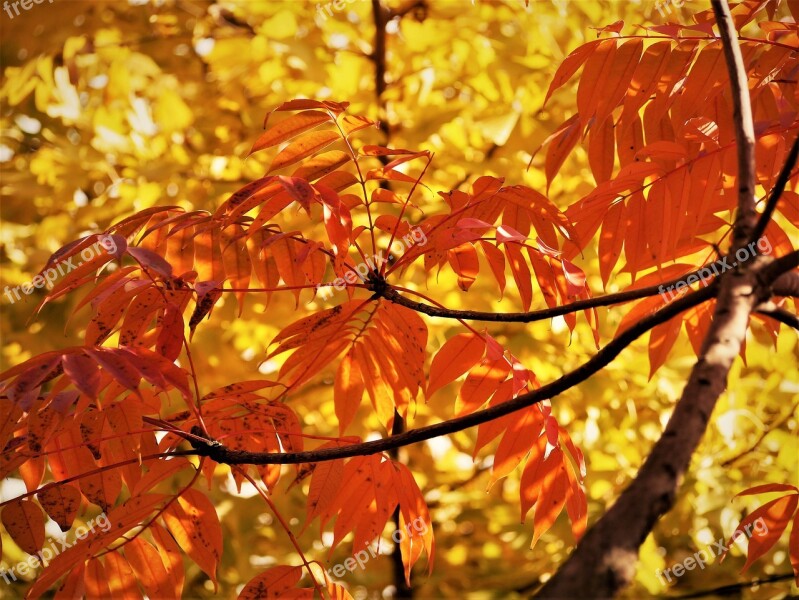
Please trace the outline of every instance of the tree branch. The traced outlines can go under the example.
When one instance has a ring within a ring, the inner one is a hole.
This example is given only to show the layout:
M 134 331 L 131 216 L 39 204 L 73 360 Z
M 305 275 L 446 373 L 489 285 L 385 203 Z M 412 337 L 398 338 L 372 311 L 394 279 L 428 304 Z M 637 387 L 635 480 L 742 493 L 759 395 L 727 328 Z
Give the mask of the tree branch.
M 585 535 L 567 561 L 541 589 L 539 596 L 547 598 L 586 597 L 612 597 L 628 584 L 634 575 L 639 549 L 658 519 L 673 507 L 682 478 L 704 433 L 717 400 L 726 387 L 728 374 L 745 338 L 751 314 L 755 307 L 768 299 L 772 282 L 796 261 L 788 256 L 777 259 L 759 257 L 718 278 L 719 289 L 713 318 L 688 381 L 664 432 L 653 448 L 634 480 L 622 493 L 616 502 Z M 720 31 L 733 90 L 739 171 L 738 176 L 738 208 L 733 233 L 732 252 L 747 244 L 755 225 L 754 194 L 754 136 L 746 76 L 735 34 L 734 24 L 726 0 L 711 0 Z
M 675 596 L 671 598 L 682 600 L 692 598 L 701 598 L 707 596 L 738 595 L 737 593 L 745 589 L 791 579 L 795 578 L 793 573 L 779 574 L 773 575 L 760 579 L 722 586 L 711 589 L 680 596 Z
M 769 317 L 790 327 L 799 331 L 799 317 L 783 309 L 777 308 L 770 309 L 768 308 L 758 308 L 756 312 Z
M 584 537 L 568 560 L 542 588 L 539 596 L 547 598 L 584 597 L 611 597 L 628 584 L 634 575 L 639 548 L 659 518 L 673 506 L 683 476 L 704 433 L 717 400 L 726 387 L 728 373 L 746 335 L 750 314 L 756 305 L 768 298 L 768 289 L 758 283 L 757 272 L 742 270 L 723 274 L 720 279 L 716 308 L 698 359 L 666 428 L 633 481 L 622 493 L 618 500 Z
M 392 302 L 424 314 L 434 317 L 491 322 L 513 322 L 526 323 L 544 320 L 588 309 L 614 305 L 652 296 L 683 281 L 692 274 L 698 273 L 702 269 L 698 269 L 662 284 L 576 301 L 560 306 L 533 311 L 500 313 L 485 311 L 457 310 L 438 307 L 408 299 L 389 286 L 379 290 L 375 290 L 378 295 Z
M 722 462 L 720 466 L 725 468 L 730 466 L 745 456 L 756 450 L 768 434 L 780 427 L 789 420 L 794 417 L 794 412 L 799 406 L 799 402 L 797 400 L 784 416 L 765 426 L 758 438 L 750 447 L 740 452 L 734 456 Z
M 795 272 L 786 272 L 777 279 L 775 281 L 772 285 L 772 291 L 774 295 L 788 297 L 799 298 L 799 273 Z
M 193 436 L 186 438 L 195 449 L 197 455 L 206 456 L 217 462 L 225 464 L 251 464 L 255 465 L 312 463 L 379 453 L 466 429 L 507 415 L 558 395 L 584 381 L 610 363 L 625 348 L 644 333 L 688 309 L 714 297 L 718 286 L 714 283 L 706 287 L 685 295 L 652 314 L 641 319 L 609 343 L 581 366 L 540 388 L 493 407 L 436 424 L 407 431 L 401 434 L 377 440 L 340 447 L 309 451 L 286 453 L 250 452 L 230 449 L 215 441 L 203 442 Z
M 733 105 L 733 117 L 737 142 L 738 172 L 738 207 L 733 234 L 733 251 L 745 246 L 751 237 L 757 221 L 757 214 L 755 208 L 755 136 L 751 105 L 748 87 L 748 77 L 741 53 L 734 22 L 726 0 L 711 0 L 722 43 L 731 86 Z
M 384 137 L 384 143 L 388 142 L 390 131 L 388 122 L 386 118 L 384 102 L 382 97 L 387 87 L 386 78 L 386 25 L 391 16 L 389 10 L 383 7 L 380 0 L 372 0 L 372 9 L 375 31 L 374 48 L 370 56 L 375 66 L 375 93 L 379 112 L 378 126 Z M 385 165 L 388 161 L 388 157 L 380 156 L 381 162 Z
M 765 266 L 759 276 L 759 280 L 761 284 L 768 284 L 772 292 L 775 284 L 780 281 L 784 281 L 783 278 L 786 274 L 795 275 L 787 272 L 799 267 L 799 250 L 795 250 L 787 254 L 778 258 L 774 259 Z
M 789 151 L 786 161 L 778 176 L 774 186 L 765 206 L 751 234 L 749 242 L 756 242 L 763 234 L 774 213 L 778 202 L 792 176 L 792 171 L 796 163 L 799 156 L 799 137 L 798 135 Z
M 403 5 L 391 10 L 388 19 L 401 18 L 413 11 L 421 10 L 425 12 L 428 8 L 428 4 L 427 0 L 410 0 Z

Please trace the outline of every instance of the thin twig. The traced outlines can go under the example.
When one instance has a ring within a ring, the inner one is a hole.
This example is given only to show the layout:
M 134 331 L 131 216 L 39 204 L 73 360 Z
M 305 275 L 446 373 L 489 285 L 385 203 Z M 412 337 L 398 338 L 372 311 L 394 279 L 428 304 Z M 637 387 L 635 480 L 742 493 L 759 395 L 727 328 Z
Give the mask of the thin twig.
M 768 425 L 762 432 L 756 441 L 748 448 L 721 463 L 721 467 L 728 467 L 756 449 L 770 432 L 781 426 L 794 416 L 794 412 L 799 405 L 799 401 L 793 404 L 793 405 L 785 415 L 776 421 Z
M 778 202 L 786 187 L 788 182 L 793 175 L 792 170 L 796 164 L 799 153 L 799 137 L 798 135 L 789 151 L 786 161 L 778 176 L 764 209 L 751 233 L 750 242 L 757 242 L 763 234 L 774 213 Z
M 661 284 L 576 301 L 560 306 L 532 311 L 499 313 L 491 311 L 454 310 L 412 301 L 400 295 L 396 290 L 389 286 L 382 294 L 386 299 L 392 302 L 433 317 L 494 322 L 515 322 L 526 323 L 544 320 L 588 309 L 613 305 L 653 296 L 684 281 L 688 276 L 698 274 L 702 269 L 698 269 Z
M 780 308 L 768 309 L 759 309 L 755 312 L 771 318 L 790 327 L 799 331 L 799 317 L 796 315 Z
M 745 582 L 717 587 L 712 589 L 700 591 L 684 595 L 671 597 L 680 600 L 684 599 L 699 598 L 707 596 L 730 595 L 737 595 L 742 590 L 753 587 L 786 580 L 794 578 L 793 573 L 785 573 Z

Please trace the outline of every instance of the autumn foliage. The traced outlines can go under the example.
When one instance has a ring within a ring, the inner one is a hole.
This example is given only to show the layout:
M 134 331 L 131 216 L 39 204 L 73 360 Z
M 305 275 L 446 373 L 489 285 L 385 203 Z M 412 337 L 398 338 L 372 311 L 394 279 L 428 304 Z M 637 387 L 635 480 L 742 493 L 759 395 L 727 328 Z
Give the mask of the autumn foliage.
M 44 546 L 46 517 L 67 531 L 79 515 L 106 512 L 112 527 L 96 531 L 51 561 L 28 591 L 30 598 L 58 588 L 57 596 L 180 598 L 184 585 L 184 554 L 215 583 L 224 541 L 217 510 L 202 488 L 228 469 L 238 486 L 253 483 L 270 511 L 281 480 L 306 491 L 306 528 L 318 520 L 320 532 L 331 531 L 333 548 L 351 534 L 354 549 L 378 539 L 396 516 L 399 529 L 418 519 L 431 525 L 423 534 L 409 535 L 400 546 L 406 581 L 419 560 L 433 571 L 436 527 L 413 470 L 390 451 L 376 451 L 350 431 L 363 405 L 368 404 L 387 440 L 433 396 L 447 403 L 456 431 L 477 424 L 472 456 L 493 453 L 490 484 L 518 472 L 521 519 L 530 517 L 530 542 L 534 545 L 565 511 L 576 543 L 587 530 L 586 462 L 566 423 L 558 421 L 541 381 L 491 328 L 494 321 L 528 322 L 560 315 L 572 335 L 581 321 L 597 349 L 612 341 L 602 339 L 598 307 L 620 304 L 621 318 L 615 340 L 708 283 L 684 285 L 669 299 L 656 288 L 684 279 L 718 258 L 730 241 L 738 192 L 736 128 L 730 82 L 712 10 L 695 13 L 693 25 L 665 24 L 623 36 L 623 23 L 611 24 L 565 58 L 552 79 L 545 101 L 576 90 L 575 111 L 550 135 L 531 161 L 545 173 L 548 189 L 535 189 L 492 175 L 474 177 L 464 188 L 438 192 L 435 210 L 421 210 L 416 202 L 437 162 L 433 152 L 365 143 L 380 127 L 375 120 L 350 112 L 346 101 L 292 99 L 267 113 L 261 137 L 254 131 L 251 154 L 270 157 L 266 174 L 230 195 L 214 212 L 162 205 L 136 212 L 59 250 L 41 270 L 71 259 L 80 265 L 55 283 L 36 309 L 80 293 L 73 321 L 84 324 L 83 343 L 36 356 L 0 374 L 0 471 L 23 479 L 27 492 L 2 504 L 2 525 L 20 548 L 33 555 Z M 795 21 L 775 16 L 777 2 L 749 0 L 731 8 L 738 31 L 758 19 L 761 36 L 740 38 L 755 126 L 758 202 L 767 201 L 797 136 L 799 36 Z M 267 359 L 280 365 L 274 374 L 207 389 L 193 359 L 192 337 L 213 316 L 220 299 L 234 297 L 240 315 L 255 294 L 264 305 L 290 304 L 298 313 L 269 343 Z M 270 568 L 244 586 L 240 598 L 350 596 L 343 585 L 327 576 L 324 564 L 304 561 Z M 799 584 L 799 520 L 797 487 L 787 483 L 755 486 L 741 494 L 785 492 L 745 517 L 740 527 L 763 516 L 771 534 L 750 546 L 746 568 L 773 547 L 792 519 L 791 562 Z M 648 329 L 650 378 L 664 365 L 683 330 L 699 356 L 717 301 L 711 297 Z M 454 273 L 463 298 L 477 281 L 491 281 L 498 296 L 516 296 L 521 313 L 506 314 L 449 308 L 436 299 L 435 281 L 440 272 Z M 324 378 L 332 378 L 337 437 L 322 439 L 304 424 L 290 398 Z M 799 196 L 793 176 L 764 232 L 772 260 L 795 253 Z M 552 199 L 547 191 L 577 147 L 586 150 L 593 185 L 582 197 Z M 629 275 L 632 285 L 614 296 L 590 290 L 584 269 L 594 259 L 605 287 L 619 274 Z M 428 324 L 436 316 L 458 324 L 443 343 L 430 338 Z M 776 343 L 782 324 L 762 311 L 752 315 Z M 109 237 L 115 249 L 81 262 L 81 251 Z M 479 416 L 514 400 L 519 408 L 495 418 Z M 287 212 L 306 221 L 302 230 L 284 227 Z M 773 304 L 786 309 L 791 301 L 776 295 Z

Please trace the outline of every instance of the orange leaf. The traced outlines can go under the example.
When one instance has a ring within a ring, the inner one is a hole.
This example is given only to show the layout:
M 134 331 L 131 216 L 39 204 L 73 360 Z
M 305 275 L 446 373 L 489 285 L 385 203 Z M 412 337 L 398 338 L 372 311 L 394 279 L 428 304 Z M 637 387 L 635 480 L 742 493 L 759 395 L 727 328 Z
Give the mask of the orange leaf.
M 682 321 L 677 319 L 672 320 L 657 326 L 652 329 L 649 342 L 650 380 L 655 373 L 665 361 L 670 351 L 677 339 L 681 330 L 682 325 Z
M 156 548 L 140 536 L 125 544 L 124 549 L 125 556 L 136 577 L 143 587 L 146 594 L 151 598 L 178 598 L 173 595 L 173 590 L 169 584 L 169 577 Z
M 86 588 L 86 600 L 105 600 L 112 597 L 110 588 L 109 587 L 110 579 L 106 572 L 104 565 L 99 559 L 93 558 L 87 563 L 85 571 L 84 580 Z
M 85 594 L 85 586 L 84 582 L 85 572 L 85 564 L 81 561 L 76 567 L 71 570 L 59 587 L 54 597 L 57 600 L 78 600 L 83 598 Z
M 489 398 L 501 383 L 505 380 L 511 369 L 511 365 L 503 356 L 493 360 L 487 358 L 471 369 L 459 392 L 456 407 L 456 414 L 459 416 L 473 412 L 481 407 Z
M 492 272 L 498 284 L 501 298 L 504 293 L 506 283 L 505 270 L 505 262 L 504 253 L 489 242 L 481 239 L 478 243 L 483 250 Z
M 352 421 L 361 402 L 365 386 L 360 367 L 354 359 L 352 353 L 348 352 L 341 361 L 337 370 L 334 387 L 334 399 L 336 415 L 339 422 L 339 430 L 342 434 Z
M 527 453 L 536 448 L 539 442 L 538 438 L 544 422 L 541 412 L 537 407 L 532 407 L 520 413 L 511 423 L 503 436 L 495 453 L 491 479 L 489 486 L 494 484 L 497 480 L 507 475 L 516 468 Z
M 112 543 L 116 538 L 123 535 L 148 517 L 166 497 L 162 494 L 148 494 L 144 496 L 132 497 L 125 502 L 108 513 L 107 520 L 112 524 L 107 530 L 99 529 L 93 530 L 88 536 L 54 558 L 28 591 L 28 596 L 34 598 L 39 596 L 48 589 L 60 578 L 75 567 L 78 563 L 82 565 L 92 554 Z
M 429 398 L 440 388 L 452 382 L 480 361 L 485 351 L 485 341 L 482 337 L 472 333 L 453 335 L 439 350 L 431 364 L 427 389 L 427 397 Z
M 115 503 L 122 489 L 122 480 L 119 470 L 111 469 L 104 470 L 81 478 L 79 484 L 82 492 L 90 502 L 96 504 L 106 511 Z
M 154 524 L 150 529 L 157 549 L 168 575 L 167 587 L 172 589 L 172 597 L 181 598 L 184 584 L 185 575 L 183 562 L 178 545 L 168 532 L 158 524 Z
M 319 131 L 304 134 L 296 140 L 292 142 L 275 157 L 270 166 L 268 173 L 278 170 L 300 161 L 312 155 L 326 147 L 340 138 L 339 132 L 335 131 Z
M 399 499 L 400 527 L 405 535 L 401 539 L 400 547 L 405 569 L 406 582 L 409 583 L 411 570 L 423 551 L 427 552 L 428 568 L 428 573 L 432 573 L 434 558 L 435 542 L 431 517 L 423 495 L 411 472 L 406 466 L 399 463 L 383 463 L 391 466 L 394 482 Z
M 222 550 L 222 531 L 215 508 L 207 496 L 193 489 L 188 489 L 179 497 L 177 501 L 172 503 L 163 514 L 165 520 L 170 531 L 180 546 L 216 584 L 216 570 Z
M 299 581 L 302 575 L 302 567 L 279 566 L 268 569 L 248 582 L 241 591 L 238 597 L 239 600 L 257 600 L 288 597 L 288 593 Z
M 342 188 L 340 183 L 337 185 L 330 185 L 335 183 L 332 178 L 324 177 L 330 175 L 341 177 L 341 181 L 348 181 L 350 178 L 355 179 L 353 175 L 347 172 L 334 172 L 339 168 L 351 160 L 350 155 L 340 150 L 334 150 L 322 153 L 304 162 L 303 166 L 299 168 L 292 173 L 292 178 L 300 178 L 310 182 L 323 177 L 318 183 L 328 186 L 337 191 Z
M 268 120 L 272 113 L 277 112 L 294 111 L 312 109 L 322 109 L 327 110 L 336 115 L 340 114 L 349 106 L 349 102 L 320 101 L 309 99 L 294 99 L 283 103 L 270 111 L 266 116 L 264 122 L 265 128 Z
M 254 144 L 248 155 L 281 143 L 294 137 L 325 122 L 332 122 L 331 116 L 324 112 L 312 110 L 308 110 L 292 116 L 282 121 L 261 135 Z
M 353 600 L 353 596 L 340 584 L 334 582 L 328 579 L 327 584 L 327 590 L 332 600 Z
M 544 532 L 551 528 L 566 503 L 566 499 L 569 482 L 564 454 L 560 447 L 555 447 L 544 461 L 540 475 L 542 482 L 541 488 L 534 509 L 534 532 L 531 549 Z
M 121 555 L 118 551 L 113 551 L 105 555 L 104 559 L 105 565 L 105 571 L 107 578 L 110 594 L 110 598 L 126 600 L 131 599 L 137 600 L 141 598 L 137 583 L 138 579 L 135 575 L 127 559 Z
M 344 466 L 343 460 L 334 460 L 317 463 L 314 467 L 307 500 L 307 512 L 306 527 L 318 515 L 322 514 L 332 508 L 332 503 L 335 499 L 341 486 Z M 322 446 L 332 447 L 335 443 L 330 443 Z

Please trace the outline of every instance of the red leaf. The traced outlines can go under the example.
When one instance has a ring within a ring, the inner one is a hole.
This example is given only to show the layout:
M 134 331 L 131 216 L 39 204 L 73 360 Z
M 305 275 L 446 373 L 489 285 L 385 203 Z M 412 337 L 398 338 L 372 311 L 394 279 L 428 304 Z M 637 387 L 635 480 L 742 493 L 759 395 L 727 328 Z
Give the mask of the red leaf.
M 183 347 L 183 339 L 184 328 L 183 313 L 180 308 L 170 303 L 166 308 L 161 323 L 161 328 L 159 332 L 156 345 L 158 353 L 167 359 L 173 361 L 177 359 Z
M 561 259 L 562 269 L 566 279 L 568 294 L 570 296 L 576 296 L 583 292 L 586 288 L 586 277 L 584 271 L 566 259 Z
M 740 572 L 745 572 L 755 561 L 766 553 L 778 540 L 794 514 L 799 500 L 799 494 L 790 494 L 769 502 L 755 510 L 744 518 L 730 537 L 729 545 L 730 549 L 738 537 L 749 538 L 747 561 Z M 721 556 L 720 561 L 724 559 L 729 551 L 729 547 Z
M 315 195 L 313 187 L 305 180 L 301 178 L 295 177 L 279 176 L 278 179 L 280 183 L 291 196 L 296 201 L 303 207 L 308 214 L 310 214 L 310 205 Z
M 771 483 L 756 486 L 747 489 L 735 495 L 736 497 L 770 492 L 789 491 L 799 492 L 799 488 L 790 484 Z
M 172 266 L 166 260 L 156 253 L 145 248 L 139 247 L 128 247 L 126 252 L 130 255 L 139 263 L 143 266 L 151 269 L 163 276 L 168 278 L 172 276 Z
M 599 40 L 584 44 L 580 46 L 566 57 L 560 64 L 550 84 L 545 98 L 544 105 L 545 105 L 552 93 L 567 82 L 597 48 L 599 43 Z

